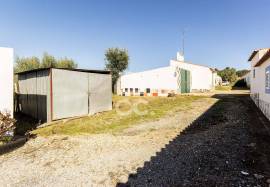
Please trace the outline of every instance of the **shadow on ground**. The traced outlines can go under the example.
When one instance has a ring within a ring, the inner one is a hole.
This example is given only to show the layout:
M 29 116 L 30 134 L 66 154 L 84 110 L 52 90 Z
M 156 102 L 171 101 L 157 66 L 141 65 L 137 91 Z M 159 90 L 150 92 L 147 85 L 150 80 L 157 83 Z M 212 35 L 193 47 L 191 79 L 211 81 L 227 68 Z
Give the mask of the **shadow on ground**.
M 268 121 L 252 102 L 248 95 L 215 95 L 219 100 L 207 111 L 198 118 L 187 128 L 165 146 L 161 151 L 156 153 L 156 156 L 151 157 L 150 161 L 144 163 L 143 168 L 137 168 L 136 173 L 130 173 L 127 183 L 118 183 L 117 187 L 126 186 L 222 186 L 257 186 L 255 185 L 267 186 L 266 180 L 270 177 L 269 157 L 270 153 L 270 148 L 269 144 L 270 140 L 267 129 L 270 125 Z
M 33 130 L 36 129 L 37 125 L 38 125 L 38 121 L 35 119 L 27 115 L 17 112 L 19 113 L 15 113 L 14 117 L 16 121 L 15 126 L 15 132 L 14 130 L 15 135 L 19 136 L 23 136 L 28 132 Z
M 35 135 L 31 135 L 27 133 L 29 132 L 37 127 L 38 122 L 34 119 L 29 116 L 25 115 L 21 113 L 15 113 L 14 118 L 16 121 L 15 123 L 14 136 L 12 139 L 4 144 L 0 145 L 0 155 L 2 155 L 13 151 L 21 147 L 26 143 L 29 138 L 35 138 Z

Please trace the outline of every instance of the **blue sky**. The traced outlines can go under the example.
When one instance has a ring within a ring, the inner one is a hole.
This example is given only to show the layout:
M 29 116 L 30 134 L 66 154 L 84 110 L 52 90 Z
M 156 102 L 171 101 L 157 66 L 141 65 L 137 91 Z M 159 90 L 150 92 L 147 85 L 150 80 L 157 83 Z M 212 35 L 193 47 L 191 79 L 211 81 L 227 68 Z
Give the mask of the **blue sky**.
M 180 0 L 176 1 L 140 0 L 88 0 L 83 1 L 77 0 L 16 0 L 0 0 L 0 46 L 14 47 L 17 56 L 41 56 L 45 51 L 58 57 L 65 56 L 72 58 L 78 63 L 80 68 L 99 69 L 104 69 L 104 51 L 110 47 L 118 47 L 128 49 L 130 57 L 130 65 L 128 71 L 134 72 L 168 65 L 170 59 L 175 58 L 177 52 L 181 47 L 181 32 L 186 29 L 185 57 L 187 61 L 219 68 L 230 66 L 240 69 L 249 67 L 247 59 L 253 49 L 258 48 L 270 47 L 270 26 L 269 22 L 270 12 L 270 0 Z

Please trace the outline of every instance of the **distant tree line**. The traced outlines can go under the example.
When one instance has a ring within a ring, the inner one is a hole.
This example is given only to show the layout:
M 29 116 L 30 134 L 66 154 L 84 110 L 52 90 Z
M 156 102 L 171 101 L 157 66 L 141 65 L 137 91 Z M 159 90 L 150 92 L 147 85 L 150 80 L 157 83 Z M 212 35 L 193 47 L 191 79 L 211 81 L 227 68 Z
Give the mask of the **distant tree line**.
M 235 82 L 240 78 L 247 74 L 249 71 L 250 70 L 245 70 L 247 69 L 236 71 L 236 69 L 235 68 L 227 67 L 222 70 L 218 70 L 218 74 L 222 79 L 224 81 L 230 81 L 228 82 L 233 83 Z
M 40 60 L 39 58 L 34 56 L 30 57 L 16 57 L 14 70 L 15 72 L 16 73 L 31 70 L 41 68 L 47 68 L 51 67 L 56 68 L 65 68 L 72 69 L 77 68 L 77 64 L 71 59 L 66 57 L 58 59 L 51 55 L 45 52 Z
M 243 69 L 245 70 L 240 70 L 236 72 L 236 73 L 239 78 L 244 76 L 251 71 L 249 70 Z

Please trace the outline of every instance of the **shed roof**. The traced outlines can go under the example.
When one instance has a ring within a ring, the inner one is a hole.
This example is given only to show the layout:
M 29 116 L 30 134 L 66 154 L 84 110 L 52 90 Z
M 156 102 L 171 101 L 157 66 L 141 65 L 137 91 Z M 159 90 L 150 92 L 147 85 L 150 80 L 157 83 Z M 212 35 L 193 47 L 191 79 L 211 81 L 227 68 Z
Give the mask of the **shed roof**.
M 15 74 L 22 75 L 20 74 L 25 74 L 35 72 L 46 70 L 55 69 L 66 70 L 71 71 L 84 72 L 93 73 L 106 74 L 110 74 L 110 71 L 104 70 L 97 70 L 81 69 L 76 69 L 60 68 L 37 68 L 39 69 L 35 69 L 21 72 Z

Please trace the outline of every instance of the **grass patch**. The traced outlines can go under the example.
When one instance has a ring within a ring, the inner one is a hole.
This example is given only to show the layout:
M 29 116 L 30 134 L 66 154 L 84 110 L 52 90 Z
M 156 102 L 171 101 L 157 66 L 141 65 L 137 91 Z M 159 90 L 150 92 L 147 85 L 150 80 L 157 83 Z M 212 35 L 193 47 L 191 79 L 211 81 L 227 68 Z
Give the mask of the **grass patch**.
M 156 120 L 167 115 L 171 115 L 176 112 L 190 108 L 190 104 L 194 101 L 206 96 L 180 96 L 168 98 L 169 97 L 128 97 L 114 96 L 113 99 L 114 105 L 113 110 L 106 112 L 100 113 L 95 115 L 84 117 L 77 119 L 70 120 L 66 122 L 62 121 L 56 122 L 53 125 L 35 130 L 33 133 L 38 135 L 47 136 L 55 134 L 70 135 L 92 134 L 99 133 L 111 133 L 115 132 L 120 131 L 133 125 L 143 122 Z
M 232 90 L 232 86 L 230 85 L 226 86 L 217 86 L 216 85 L 215 90 L 224 91 L 228 91 Z

